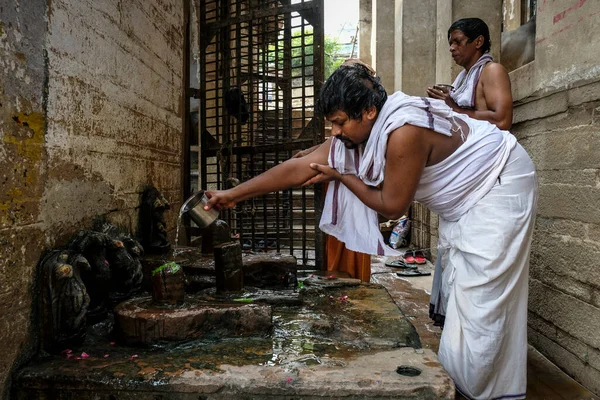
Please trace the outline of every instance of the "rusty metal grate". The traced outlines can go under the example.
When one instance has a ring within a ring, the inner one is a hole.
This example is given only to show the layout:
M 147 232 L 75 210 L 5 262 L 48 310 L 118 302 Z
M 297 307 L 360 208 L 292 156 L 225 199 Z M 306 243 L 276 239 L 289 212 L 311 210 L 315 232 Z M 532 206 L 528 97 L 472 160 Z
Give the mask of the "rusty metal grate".
M 314 114 L 314 105 L 323 77 L 323 0 L 305 1 L 285 0 L 200 0 L 200 41 L 199 134 L 200 154 L 198 167 L 200 185 L 205 188 L 226 188 L 237 180 L 245 181 L 291 157 L 294 151 L 309 147 L 323 140 L 323 124 Z M 311 188 L 287 190 L 246 201 L 227 213 L 226 218 L 234 234 L 238 234 L 244 249 L 257 251 L 266 250 L 294 254 L 303 266 L 320 266 L 322 255 L 322 239 L 317 232 L 320 207 L 314 207 L 321 202 L 321 192 Z

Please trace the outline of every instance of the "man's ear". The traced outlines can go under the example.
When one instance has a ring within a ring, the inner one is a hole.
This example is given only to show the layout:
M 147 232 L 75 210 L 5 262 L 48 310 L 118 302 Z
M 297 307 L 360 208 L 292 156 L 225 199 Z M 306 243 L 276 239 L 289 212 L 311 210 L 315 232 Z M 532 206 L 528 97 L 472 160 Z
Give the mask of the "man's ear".
M 484 42 L 484 38 L 482 34 L 475 39 L 476 48 L 478 49 L 482 47 Z
M 370 106 L 370 107 L 365 109 L 364 111 L 364 115 L 367 119 L 371 120 L 375 119 L 377 115 L 377 111 L 375 106 Z

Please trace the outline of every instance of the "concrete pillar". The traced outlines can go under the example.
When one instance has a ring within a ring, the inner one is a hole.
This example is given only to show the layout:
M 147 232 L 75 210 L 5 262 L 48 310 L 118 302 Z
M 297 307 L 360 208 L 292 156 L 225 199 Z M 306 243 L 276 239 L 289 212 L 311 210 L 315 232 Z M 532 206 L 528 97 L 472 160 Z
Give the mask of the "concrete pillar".
M 410 0 L 397 0 L 397 33 L 396 72 L 396 89 L 410 95 L 419 96 L 426 96 L 426 87 L 436 83 L 436 18 L 437 0 L 422 0 L 418 2 Z
M 437 4 L 436 17 L 436 66 L 435 77 L 436 83 L 451 83 L 456 75 L 453 75 L 453 70 L 454 62 L 450 55 L 447 34 L 448 29 L 454 20 L 453 17 L 453 12 L 452 1 L 444 0 L 436 0 Z
M 373 25 L 373 29 L 375 33 L 375 50 L 373 53 L 373 65 L 382 82 L 388 93 L 392 93 L 395 89 L 395 1 L 385 0 L 372 0 L 374 12 Z
M 372 17 L 373 13 L 372 6 L 372 0 L 360 0 L 359 5 L 359 58 L 367 64 L 372 65 L 371 43 L 372 35 Z

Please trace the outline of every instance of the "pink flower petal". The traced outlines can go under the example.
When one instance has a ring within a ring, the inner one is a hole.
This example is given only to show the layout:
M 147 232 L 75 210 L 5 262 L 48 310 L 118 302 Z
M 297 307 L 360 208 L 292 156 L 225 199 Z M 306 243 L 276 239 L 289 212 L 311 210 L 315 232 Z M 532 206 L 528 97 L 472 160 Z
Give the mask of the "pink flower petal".
M 115 342 L 109 342 L 111 343 L 109 344 L 114 346 L 115 344 Z
M 109 357 L 109 354 L 103 354 L 105 355 L 102 357 L 107 358 Z
M 70 349 L 66 349 L 62 351 L 61 354 L 71 354 L 72 352 L 72 350 Z
M 286 380 L 287 383 L 290 383 L 292 380 L 292 378 L 288 377 Z
M 133 355 L 128 359 L 131 361 L 134 359 L 140 357 L 137 355 Z
M 88 358 L 90 357 L 89 354 L 88 354 L 84 352 L 81 353 L 81 358 L 86 359 L 84 358 Z
M 80 357 L 75 357 L 72 359 L 76 360 L 80 360 L 82 358 Z

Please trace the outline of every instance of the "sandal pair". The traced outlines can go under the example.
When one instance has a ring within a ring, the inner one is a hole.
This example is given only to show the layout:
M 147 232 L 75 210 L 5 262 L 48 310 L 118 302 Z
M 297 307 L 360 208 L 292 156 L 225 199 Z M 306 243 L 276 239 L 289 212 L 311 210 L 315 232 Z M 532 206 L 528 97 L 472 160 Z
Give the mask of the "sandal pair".
M 417 268 L 417 266 L 413 264 L 412 265 L 408 264 L 402 259 L 397 259 L 395 260 L 389 261 L 384 264 L 388 267 L 395 268 L 404 268 L 413 269 Z
M 404 262 L 407 264 L 426 264 L 426 259 L 422 251 L 418 250 L 408 250 L 403 256 Z

